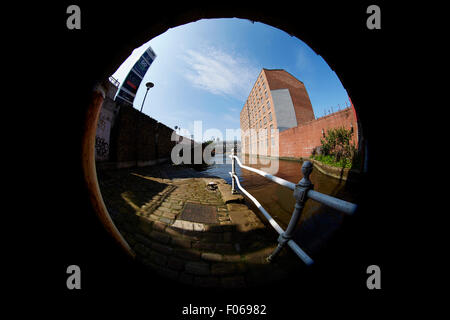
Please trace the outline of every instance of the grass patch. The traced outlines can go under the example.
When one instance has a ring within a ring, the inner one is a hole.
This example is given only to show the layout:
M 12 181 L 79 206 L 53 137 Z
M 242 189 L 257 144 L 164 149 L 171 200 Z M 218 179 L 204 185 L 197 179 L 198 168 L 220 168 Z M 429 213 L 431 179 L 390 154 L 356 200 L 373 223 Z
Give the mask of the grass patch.
M 352 166 L 352 161 L 348 159 L 344 158 L 342 158 L 338 161 L 336 161 L 335 157 L 332 155 L 314 155 L 316 156 L 311 156 L 310 158 L 318 161 L 324 164 L 336 167 L 343 168 L 351 168 Z

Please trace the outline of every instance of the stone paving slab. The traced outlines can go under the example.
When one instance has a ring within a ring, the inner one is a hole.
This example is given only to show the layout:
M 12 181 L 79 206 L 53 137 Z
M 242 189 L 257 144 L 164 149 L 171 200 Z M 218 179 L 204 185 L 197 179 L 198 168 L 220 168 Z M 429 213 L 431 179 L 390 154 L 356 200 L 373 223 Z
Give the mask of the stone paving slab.
M 182 174 L 176 172 L 176 167 L 166 168 L 150 168 L 125 169 L 109 172 L 103 177 L 99 176 L 100 189 L 111 215 L 119 230 L 136 253 L 136 257 L 153 271 L 164 276 L 190 285 L 206 287 L 241 287 L 257 285 L 258 281 L 254 274 L 266 274 L 264 281 L 270 282 L 271 274 L 286 274 L 301 263 L 288 249 L 283 251 L 276 264 L 268 264 L 265 259 L 276 247 L 277 234 L 262 223 L 257 216 L 244 202 L 244 198 L 240 195 L 231 200 L 231 186 L 221 179 L 212 177 L 196 177 L 194 172 L 190 178 L 186 168 L 182 168 Z M 192 205 L 206 206 L 214 209 L 216 217 L 215 223 L 186 221 L 181 215 L 183 209 Z M 214 190 L 209 190 L 206 185 L 212 181 L 219 187 Z M 279 280 L 279 276 L 273 278 Z
M 190 221 L 196 223 L 202 223 L 213 224 L 218 222 L 217 211 L 216 206 L 210 205 L 204 205 L 187 202 L 184 206 L 178 218 L 179 219 Z

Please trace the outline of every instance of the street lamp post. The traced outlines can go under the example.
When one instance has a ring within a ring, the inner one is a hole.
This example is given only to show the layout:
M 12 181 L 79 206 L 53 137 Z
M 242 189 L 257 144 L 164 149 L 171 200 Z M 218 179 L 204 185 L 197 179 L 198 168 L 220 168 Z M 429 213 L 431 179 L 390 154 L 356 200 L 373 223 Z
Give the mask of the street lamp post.
M 147 93 L 148 93 L 149 89 L 153 87 L 155 85 L 151 82 L 147 82 L 146 85 L 147 89 L 141 106 L 140 112 L 142 112 L 143 107 Z

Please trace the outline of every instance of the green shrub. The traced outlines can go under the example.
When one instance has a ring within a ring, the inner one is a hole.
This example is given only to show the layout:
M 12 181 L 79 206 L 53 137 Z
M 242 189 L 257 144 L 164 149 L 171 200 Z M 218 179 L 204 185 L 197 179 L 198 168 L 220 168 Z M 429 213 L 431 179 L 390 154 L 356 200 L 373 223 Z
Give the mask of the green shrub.
M 320 155 L 314 150 L 311 157 L 323 163 L 334 166 L 345 168 L 350 168 L 359 163 L 359 155 L 356 147 L 352 142 L 352 138 L 353 134 L 352 130 L 346 129 L 342 127 L 328 129 L 325 137 L 321 140 Z

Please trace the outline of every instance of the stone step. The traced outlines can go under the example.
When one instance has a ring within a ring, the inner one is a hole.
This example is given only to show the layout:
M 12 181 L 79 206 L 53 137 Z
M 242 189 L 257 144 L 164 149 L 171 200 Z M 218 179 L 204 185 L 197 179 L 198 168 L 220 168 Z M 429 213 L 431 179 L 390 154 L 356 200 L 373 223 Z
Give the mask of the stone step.
M 218 188 L 222 196 L 223 201 L 227 204 L 228 203 L 232 203 L 234 202 L 241 203 L 244 201 L 244 197 L 240 194 L 232 194 L 231 191 L 231 186 L 227 184 L 218 184 Z

